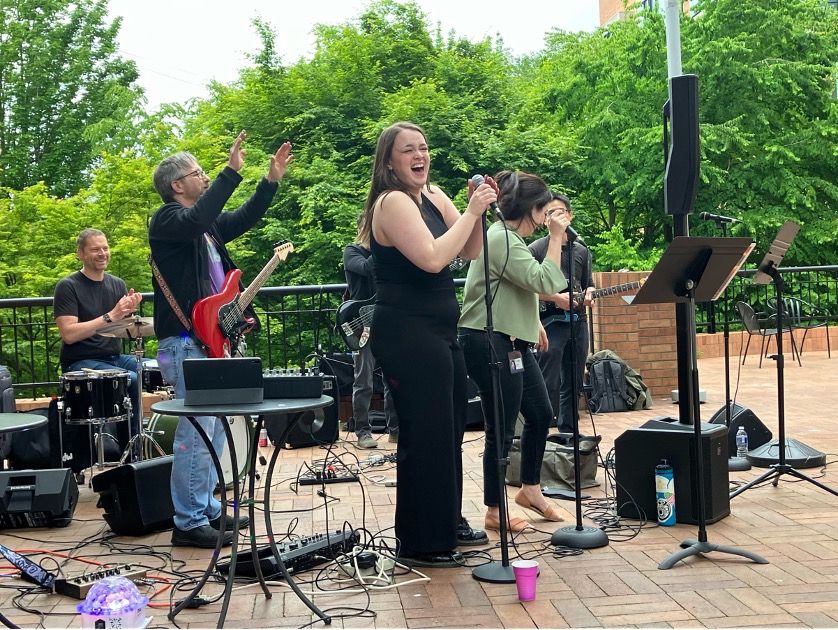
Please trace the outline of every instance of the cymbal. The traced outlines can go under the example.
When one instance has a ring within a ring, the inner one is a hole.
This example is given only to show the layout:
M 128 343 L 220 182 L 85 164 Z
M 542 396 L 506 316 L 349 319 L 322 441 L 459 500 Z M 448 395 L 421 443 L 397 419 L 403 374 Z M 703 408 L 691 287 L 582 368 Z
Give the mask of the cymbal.
M 153 317 L 144 317 L 134 316 L 134 317 L 112 322 L 101 328 L 97 332 L 101 335 L 110 337 L 127 338 L 133 339 L 139 337 L 154 336 Z

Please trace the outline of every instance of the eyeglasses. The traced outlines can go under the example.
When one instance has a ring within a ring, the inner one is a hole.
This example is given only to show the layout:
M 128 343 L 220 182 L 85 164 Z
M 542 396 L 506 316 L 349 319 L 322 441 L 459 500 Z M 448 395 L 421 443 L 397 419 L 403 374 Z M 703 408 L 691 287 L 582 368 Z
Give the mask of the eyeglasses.
M 551 210 L 548 212 L 548 216 L 552 216 L 554 214 L 560 214 L 558 215 L 567 214 L 568 210 L 564 208 L 558 208 Z
M 202 179 L 206 175 L 203 169 L 199 168 L 196 170 L 181 176 L 173 180 L 176 181 L 189 177 L 196 176 Z

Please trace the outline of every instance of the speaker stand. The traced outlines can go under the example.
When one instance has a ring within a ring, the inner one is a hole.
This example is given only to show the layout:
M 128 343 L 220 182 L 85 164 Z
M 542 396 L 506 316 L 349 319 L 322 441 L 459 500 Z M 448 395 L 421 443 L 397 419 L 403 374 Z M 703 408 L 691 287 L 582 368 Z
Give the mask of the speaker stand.
M 725 424 L 730 432 L 731 426 L 731 402 L 730 379 L 730 346 L 729 342 L 730 334 L 727 286 L 724 292 L 724 304 L 723 311 L 724 315 L 723 324 L 724 354 L 725 388 Z M 746 471 L 751 469 L 751 464 L 746 458 L 738 457 L 730 452 L 728 462 L 728 471 Z M 723 238 L 727 238 L 727 223 L 717 218 L 716 223 L 717 229 L 721 229 Z
M 657 568 L 667 570 L 684 558 L 714 551 L 743 556 L 761 564 L 767 564 L 766 560 L 754 553 L 709 543 L 706 528 L 706 512 L 702 446 L 702 434 L 698 397 L 699 385 L 696 352 L 695 303 L 699 297 L 704 301 L 715 301 L 744 261 L 754 245 L 749 239 L 699 238 L 676 236 L 631 304 L 674 302 L 686 308 L 676 309 L 677 329 L 679 337 L 679 364 L 685 364 L 690 370 L 686 379 L 679 378 L 679 405 L 684 392 L 686 404 L 679 408 L 687 414 L 679 419 L 682 423 L 692 425 L 695 436 L 694 444 L 695 482 L 698 492 L 698 538 L 682 541 L 680 550 L 662 561 Z
M 784 309 L 783 294 L 784 282 L 779 272 L 779 264 L 799 229 L 797 224 L 787 221 L 779 231 L 754 277 L 754 283 L 767 284 L 773 281 L 776 297 L 777 354 L 772 357 L 776 360 L 777 372 L 778 423 L 779 439 L 762 446 L 748 455 L 749 460 L 753 463 L 757 459 L 776 448 L 779 460 L 766 472 L 738 488 L 729 495 L 731 499 L 752 487 L 772 479 L 772 485 L 777 487 L 780 476 L 787 474 L 810 483 L 838 497 L 837 491 L 798 471 L 787 460 L 787 452 L 792 455 L 794 460 L 800 462 L 815 460 L 825 462 L 825 455 L 795 440 L 787 440 L 785 436 L 784 401 L 783 313 Z M 801 457 L 793 457 L 796 453 Z

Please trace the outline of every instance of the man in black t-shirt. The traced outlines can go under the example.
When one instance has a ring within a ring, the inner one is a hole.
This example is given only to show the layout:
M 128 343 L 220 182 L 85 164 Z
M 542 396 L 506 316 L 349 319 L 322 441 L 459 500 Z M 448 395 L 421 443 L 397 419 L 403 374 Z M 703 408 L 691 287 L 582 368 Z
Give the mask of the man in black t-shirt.
M 131 436 L 138 434 L 140 412 L 137 403 L 136 357 L 121 354 L 122 344 L 119 338 L 100 335 L 98 331 L 108 324 L 132 316 L 142 298 L 140 294 L 127 289 L 123 280 L 105 272 L 110 259 L 110 252 L 107 239 L 99 229 L 87 228 L 77 236 L 77 256 L 83 263 L 82 269 L 63 278 L 57 283 L 54 294 L 54 316 L 61 338 L 59 357 L 63 374 L 90 369 L 97 370 L 120 369 L 130 372 L 129 394 L 132 404 L 130 430 L 126 422 L 117 422 L 116 436 L 122 448 L 126 447 Z
M 550 296 L 540 295 L 540 317 L 547 334 L 548 350 L 538 352 L 537 359 L 543 375 L 559 430 L 564 433 L 573 433 L 574 420 L 578 418 L 579 400 L 572 400 L 572 386 L 571 351 L 575 348 L 576 372 L 576 393 L 581 394 L 588 347 L 588 335 L 586 309 L 593 301 L 594 282 L 592 276 L 590 252 L 580 238 L 573 244 L 574 264 L 574 277 L 569 279 L 569 248 L 566 235 L 562 245 L 562 272 L 568 280 L 568 289 L 561 293 Z M 547 206 L 548 213 L 560 212 L 572 220 L 573 216 L 569 198 L 554 192 L 553 199 Z M 547 237 L 532 242 L 529 247 L 535 258 L 541 262 L 546 255 Z M 571 286 L 574 294 L 574 305 L 570 306 Z M 571 327 L 574 335 L 574 344 L 572 349 L 570 341 Z

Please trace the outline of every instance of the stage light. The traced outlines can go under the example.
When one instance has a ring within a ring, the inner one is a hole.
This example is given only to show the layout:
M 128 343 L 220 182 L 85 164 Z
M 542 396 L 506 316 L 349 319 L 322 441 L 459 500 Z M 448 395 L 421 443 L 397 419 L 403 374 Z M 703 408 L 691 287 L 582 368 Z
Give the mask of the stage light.
M 101 579 L 92 586 L 84 601 L 77 606 L 77 611 L 82 615 L 82 628 L 144 628 L 151 621 L 151 617 L 144 618 L 144 610 L 149 601 L 147 597 L 142 596 L 134 583 L 125 577 L 112 576 Z

